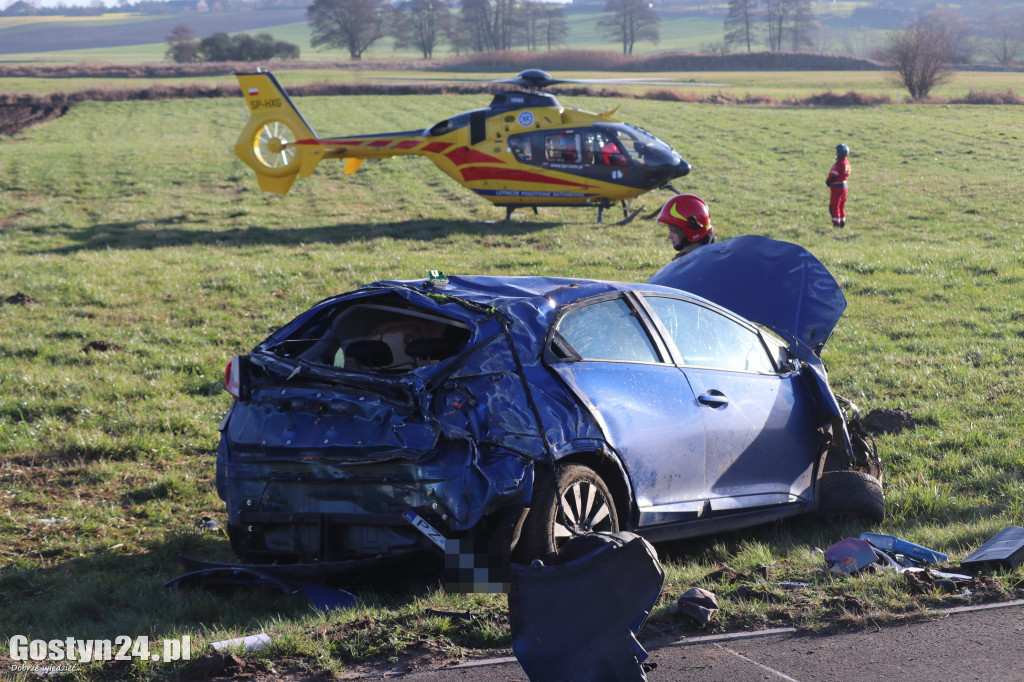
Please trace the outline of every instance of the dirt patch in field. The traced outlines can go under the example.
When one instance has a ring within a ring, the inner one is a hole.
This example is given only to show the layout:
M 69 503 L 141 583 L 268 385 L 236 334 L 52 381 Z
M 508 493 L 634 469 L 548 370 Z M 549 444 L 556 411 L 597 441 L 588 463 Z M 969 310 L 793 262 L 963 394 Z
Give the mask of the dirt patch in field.
M 16 305 L 29 306 L 38 304 L 38 300 L 30 296 L 19 291 L 15 294 L 4 299 L 4 303 L 11 305 Z
M 206 682 L 217 679 L 237 679 L 243 677 L 250 680 L 273 679 L 277 677 L 270 677 L 270 671 L 259 661 L 249 658 L 245 658 L 229 653 L 218 653 L 203 656 L 188 666 L 178 677 L 179 682 Z
M 117 344 L 112 342 L 99 340 L 89 341 L 82 349 L 82 352 L 88 353 L 91 352 L 121 352 L 125 349 Z
M 904 430 L 916 428 L 917 422 L 912 415 L 900 408 L 894 409 L 876 409 L 871 411 L 862 419 L 861 423 L 866 430 L 876 433 L 897 434 Z

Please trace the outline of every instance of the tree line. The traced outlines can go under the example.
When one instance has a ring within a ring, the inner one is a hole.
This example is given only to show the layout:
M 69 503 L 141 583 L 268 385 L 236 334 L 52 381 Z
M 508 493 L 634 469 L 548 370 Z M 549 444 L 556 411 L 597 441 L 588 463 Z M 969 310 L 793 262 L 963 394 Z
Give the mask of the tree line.
M 432 58 L 436 49 L 446 43 L 454 53 L 503 51 L 522 46 L 533 52 L 565 45 L 570 30 L 562 5 L 533 0 L 373 0 L 315 0 L 307 8 L 312 45 L 347 50 L 353 60 L 361 59 L 367 49 L 390 35 L 396 48 L 415 49 L 425 59 Z M 919 15 L 906 29 L 891 31 L 871 56 L 890 65 L 914 98 L 924 97 L 950 74 L 953 66 L 970 62 L 979 52 L 1008 68 L 1024 53 L 1024 8 L 998 8 L 979 30 L 953 8 L 943 7 Z M 703 46 L 703 52 L 726 53 L 735 47 L 751 52 L 765 47 L 774 52 L 798 52 L 814 48 L 815 33 L 820 29 L 808 0 L 729 0 L 723 42 Z M 299 58 L 297 46 L 273 39 L 268 33 L 255 36 L 218 33 L 197 41 L 185 25 L 179 25 L 168 37 L 168 58 L 180 63 L 203 61 L 260 61 Z M 658 42 L 660 19 L 651 0 L 605 0 L 603 12 L 597 23 L 599 33 L 630 56 L 637 42 Z
M 928 11 L 910 12 L 912 20 L 900 30 L 890 32 L 870 52 L 873 57 L 883 59 L 891 50 L 891 39 L 894 34 L 902 38 L 905 31 L 925 33 L 935 38 L 946 59 L 953 64 L 966 64 L 979 54 L 1007 68 L 1024 53 L 1024 7 L 1017 5 L 991 5 L 987 15 L 969 16 L 947 4 Z M 810 0 L 728 0 L 728 13 L 723 23 L 724 37 L 721 42 L 703 45 L 704 52 L 726 53 L 732 50 L 759 51 L 765 47 L 772 51 L 797 52 L 807 50 L 823 50 L 816 38 L 822 27 L 815 17 Z
M 383 0 L 315 0 L 306 10 L 312 33 L 311 44 L 347 50 L 352 60 L 358 60 L 371 45 L 389 36 L 393 37 L 396 48 L 415 49 L 426 59 L 430 59 L 438 47 L 446 43 L 454 53 L 500 51 L 522 46 L 532 51 L 544 49 L 549 51 L 565 44 L 570 31 L 563 6 L 536 0 L 459 0 L 457 9 L 452 0 L 404 0 L 394 6 Z M 658 42 L 660 18 L 649 0 L 607 0 L 597 28 L 604 37 L 621 47 L 624 54 L 632 54 L 636 43 L 642 41 Z
M 431 59 L 436 49 L 446 43 L 455 54 L 507 50 L 522 46 L 531 51 L 550 50 L 566 45 L 569 29 L 563 6 L 538 0 L 460 0 L 457 9 L 452 0 L 403 0 L 395 4 L 384 0 L 315 0 L 307 9 L 313 48 L 322 46 L 347 50 L 352 60 L 359 60 L 372 45 L 391 36 L 396 49 L 414 49 L 425 59 Z M 294 44 L 273 40 L 267 33 L 254 37 L 243 34 L 232 36 L 222 33 L 197 40 L 186 25 L 180 23 L 166 39 L 168 44 L 167 58 L 178 63 L 206 61 L 254 61 L 298 58 L 298 49 Z M 606 39 L 621 47 L 623 54 L 632 54 L 636 43 L 643 41 L 658 42 L 660 19 L 650 0 L 607 0 L 597 29 Z

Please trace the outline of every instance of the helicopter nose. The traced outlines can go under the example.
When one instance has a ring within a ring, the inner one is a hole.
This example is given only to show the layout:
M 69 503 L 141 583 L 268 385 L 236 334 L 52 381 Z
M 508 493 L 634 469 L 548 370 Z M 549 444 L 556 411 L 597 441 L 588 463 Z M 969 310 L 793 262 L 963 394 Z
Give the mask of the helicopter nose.
M 673 177 L 676 178 L 680 177 L 685 176 L 690 172 L 691 168 L 690 164 L 686 161 L 684 159 L 680 158 L 679 162 L 676 167 L 675 172 Z

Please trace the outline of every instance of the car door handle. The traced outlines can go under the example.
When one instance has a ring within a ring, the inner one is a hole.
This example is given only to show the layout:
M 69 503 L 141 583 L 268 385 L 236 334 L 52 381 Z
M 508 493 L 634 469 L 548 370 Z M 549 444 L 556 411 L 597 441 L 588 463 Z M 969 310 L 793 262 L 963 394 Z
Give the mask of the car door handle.
M 697 399 L 700 403 L 713 407 L 722 407 L 728 405 L 729 400 L 722 392 L 715 390 L 711 390 L 706 393 L 699 396 Z

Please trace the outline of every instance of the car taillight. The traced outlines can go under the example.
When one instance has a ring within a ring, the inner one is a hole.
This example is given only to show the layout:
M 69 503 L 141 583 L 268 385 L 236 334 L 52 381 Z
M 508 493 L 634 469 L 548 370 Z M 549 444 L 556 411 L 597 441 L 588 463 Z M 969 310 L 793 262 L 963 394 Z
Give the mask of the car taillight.
M 224 379 L 225 390 L 236 399 L 240 399 L 240 377 L 239 368 L 241 364 L 240 357 L 236 355 L 228 362 L 225 368 Z

